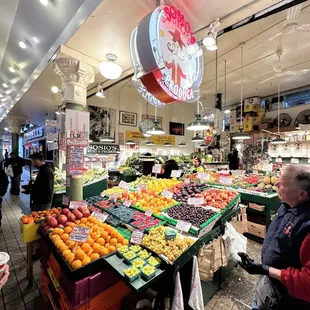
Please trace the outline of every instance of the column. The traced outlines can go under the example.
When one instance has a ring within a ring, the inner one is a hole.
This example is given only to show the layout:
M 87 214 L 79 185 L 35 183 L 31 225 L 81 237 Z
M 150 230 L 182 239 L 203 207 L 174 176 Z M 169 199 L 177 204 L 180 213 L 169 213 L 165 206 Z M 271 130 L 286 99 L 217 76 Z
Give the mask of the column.
M 0 160 L 1 162 L 4 158 L 3 159 L 4 155 L 3 157 L 3 150 L 4 152 L 3 147 L 3 139 L 0 139 Z
M 54 63 L 54 71 L 62 78 L 62 104 L 66 106 L 66 115 L 68 110 L 83 111 L 86 105 L 87 95 L 87 87 L 89 83 L 93 83 L 95 74 L 94 68 L 85 62 L 71 58 L 59 58 Z M 81 175 L 75 176 L 71 176 L 69 173 L 69 159 L 70 147 L 66 146 L 66 165 L 67 169 L 66 179 L 69 183 L 66 188 L 66 193 L 70 198 L 70 200 L 78 201 L 83 199 L 83 180 Z M 71 128 L 65 128 L 66 131 Z
M 25 123 L 26 119 L 26 118 L 18 116 L 14 116 L 10 115 L 6 117 L 6 121 L 10 124 L 11 130 L 11 135 L 12 143 L 11 141 L 12 151 L 17 153 L 18 155 L 19 153 L 19 142 L 20 130 L 21 126 Z

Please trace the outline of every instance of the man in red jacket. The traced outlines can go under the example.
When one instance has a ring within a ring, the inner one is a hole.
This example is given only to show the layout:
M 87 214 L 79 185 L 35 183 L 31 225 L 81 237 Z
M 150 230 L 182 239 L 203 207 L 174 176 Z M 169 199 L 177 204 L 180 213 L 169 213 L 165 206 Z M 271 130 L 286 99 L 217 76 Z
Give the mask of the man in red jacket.
M 276 216 L 269 227 L 262 248 L 262 264 L 257 264 L 244 253 L 239 253 L 241 260 L 240 266 L 251 274 L 258 274 L 263 275 L 258 282 L 253 307 L 253 309 L 292 309 L 297 310 L 310 309 L 310 165 L 289 165 L 282 172 L 278 184 L 278 189 L 279 197 L 283 202 L 280 207 Z

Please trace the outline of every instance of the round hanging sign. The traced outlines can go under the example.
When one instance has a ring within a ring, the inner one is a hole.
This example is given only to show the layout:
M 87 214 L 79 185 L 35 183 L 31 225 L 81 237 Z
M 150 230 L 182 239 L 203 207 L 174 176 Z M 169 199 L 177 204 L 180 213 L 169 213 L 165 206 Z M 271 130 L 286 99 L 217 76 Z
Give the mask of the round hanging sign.
M 141 20 L 137 28 L 134 29 L 131 35 L 130 45 L 131 57 L 135 72 L 134 80 L 137 88 L 139 91 L 149 103 L 159 106 L 180 101 L 191 102 L 197 101 L 200 97 L 199 90 L 203 75 L 203 57 L 201 49 L 197 45 L 195 36 L 193 35 L 190 23 L 186 20 L 183 14 L 173 6 L 167 6 L 163 5 L 158 7 L 152 12 Z

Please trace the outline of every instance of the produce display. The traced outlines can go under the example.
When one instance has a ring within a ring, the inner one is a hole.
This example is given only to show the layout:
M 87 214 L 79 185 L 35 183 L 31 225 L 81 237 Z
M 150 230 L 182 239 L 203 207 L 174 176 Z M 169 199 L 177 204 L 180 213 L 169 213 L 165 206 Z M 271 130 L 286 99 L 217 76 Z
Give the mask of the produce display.
M 122 205 L 118 205 L 120 206 L 108 208 L 108 212 L 110 213 L 121 221 L 125 223 L 129 223 L 135 211 Z
M 139 192 L 130 192 L 132 193 L 126 192 L 122 193 L 122 195 L 118 197 L 118 199 L 123 201 L 128 200 L 130 201 L 132 205 L 137 206 L 142 209 L 145 210 L 152 210 L 154 214 L 160 214 L 161 211 L 174 205 L 178 202 L 170 198 L 167 198 L 159 194 L 152 190 L 147 190 L 143 189 Z
M 157 225 L 161 223 L 161 221 L 151 216 L 147 216 L 147 215 L 139 211 L 135 211 L 131 218 L 135 220 L 131 222 L 131 225 L 141 230 L 144 230 L 152 227 Z
M 147 263 L 152 266 L 155 266 L 153 267 L 158 268 L 161 262 L 161 259 L 160 258 L 156 258 L 152 256 L 148 259 L 147 258 Z
M 148 280 L 155 276 L 156 268 L 153 266 L 149 265 L 145 265 L 141 270 L 142 277 Z
M 118 227 L 121 223 L 121 221 L 112 215 L 109 215 L 107 218 L 106 222 L 111 225 L 115 227 Z M 102 211 L 102 210 L 91 205 L 87 207 L 89 208 L 88 209 L 92 212 L 97 212 L 101 213 Z
M 98 196 L 94 196 L 87 198 L 85 198 L 85 202 L 86 200 L 89 204 L 93 204 L 100 201 L 106 200 L 108 199 L 100 195 L 96 195 Z
M 130 250 L 128 251 L 124 253 L 123 252 L 123 257 L 128 261 L 130 261 L 136 258 L 137 256 L 137 255 L 134 251 Z
M 209 219 L 217 213 L 209 209 L 187 205 L 186 203 L 182 203 L 181 205 L 175 206 L 169 209 L 168 208 L 167 214 L 172 218 L 177 220 L 181 220 L 192 224 L 194 226 L 198 228 Z
M 118 202 L 111 199 L 105 199 L 107 200 L 102 200 L 95 203 L 95 207 L 96 206 L 102 209 L 107 209 L 113 207 L 117 206 L 116 207 L 121 205 L 122 204 Z
M 188 198 L 191 198 L 196 196 L 196 194 L 203 192 L 203 191 L 206 186 L 205 184 L 199 183 L 195 183 L 185 184 L 183 182 L 181 186 L 181 184 L 176 186 L 171 189 L 173 192 L 174 193 L 173 198 L 174 199 L 177 201 L 182 202 L 187 202 Z
M 175 239 L 171 240 L 166 240 L 165 235 L 165 231 L 170 229 L 167 227 L 159 226 L 154 228 L 150 229 L 149 234 L 144 236 L 142 240 L 142 245 L 148 248 L 154 252 L 159 255 L 164 255 L 172 263 L 183 253 L 196 241 L 187 237 L 181 236 L 177 234 Z
M 135 267 L 130 267 L 132 268 L 125 269 L 124 272 L 125 276 L 127 276 L 128 280 L 131 282 L 137 279 L 137 277 L 138 279 L 140 275 L 140 271 L 139 269 Z
M 273 175 L 274 176 L 265 176 L 259 180 L 259 184 L 255 187 L 251 188 L 248 188 L 251 190 L 268 193 L 275 192 L 277 192 L 277 188 L 275 185 L 278 181 L 278 177 Z
M 136 169 L 126 166 L 120 166 L 119 168 L 119 172 L 125 176 L 134 176 L 138 174 L 138 171 Z
M 166 190 L 182 182 L 176 179 L 177 178 L 167 179 L 157 179 L 156 177 L 146 176 L 142 176 L 142 177 L 131 183 L 131 187 L 134 188 L 138 185 L 140 184 L 144 184 L 146 185 L 148 190 L 153 191 L 157 193 L 159 193 L 164 190 Z
M 115 194 L 116 195 L 121 195 L 125 190 L 119 187 L 113 187 L 109 189 L 106 189 L 106 190 L 102 192 L 102 195 L 110 196 Z
M 145 260 L 139 257 L 135 259 L 132 261 L 132 266 L 137 268 L 140 269 L 146 264 Z
M 150 254 L 147 250 L 143 250 L 139 252 L 138 255 L 139 257 L 145 260 L 146 259 L 150 257 L 151 256 L 151 252 Z
M 32 212 L 30 215 L 26 215 L 22 216 L 21 220 L 23 223 L 24 224 L 31 224 L 40 222 L 44 220 L 45 220 L 45 218 L 49 216 L 52 217 L 57 215 L 61 213 L 61 208 L 53 208 L 49 210 L 48 210 Z

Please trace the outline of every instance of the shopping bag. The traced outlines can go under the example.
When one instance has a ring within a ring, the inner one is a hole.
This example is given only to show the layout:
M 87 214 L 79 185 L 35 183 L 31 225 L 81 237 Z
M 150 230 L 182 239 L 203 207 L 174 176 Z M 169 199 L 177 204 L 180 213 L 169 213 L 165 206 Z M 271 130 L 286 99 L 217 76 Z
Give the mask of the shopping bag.
M 204 310 L 204 304 L 202 290 L 201 284 L 198 267 L 197 257 L 193 255 L 193 263 L 192 276 L 190 294 L 188 305 L 194 310 Z
M 6 175 L 10 177 L 14 177 L 13 169 L 11 165 L 7 165 L 9 166 L 6 168 Z
M 201 281 L 212 281 L 214 273 L 214 249 L 212 243 L 205 245 L 199 250 L 198 257 L 198 267 Z

